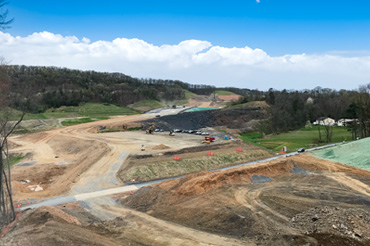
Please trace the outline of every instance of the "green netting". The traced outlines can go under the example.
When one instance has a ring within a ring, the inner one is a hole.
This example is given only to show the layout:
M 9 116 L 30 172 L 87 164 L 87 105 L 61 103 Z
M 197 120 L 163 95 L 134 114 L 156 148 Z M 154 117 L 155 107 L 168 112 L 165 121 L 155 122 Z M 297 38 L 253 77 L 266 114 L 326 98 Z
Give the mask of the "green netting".
M 370 171 L 370 138 L 367 138 L 359 140 L 327 149 L 318 150 L 313 152 L 315 156 L 320 158 L 338 162 Z

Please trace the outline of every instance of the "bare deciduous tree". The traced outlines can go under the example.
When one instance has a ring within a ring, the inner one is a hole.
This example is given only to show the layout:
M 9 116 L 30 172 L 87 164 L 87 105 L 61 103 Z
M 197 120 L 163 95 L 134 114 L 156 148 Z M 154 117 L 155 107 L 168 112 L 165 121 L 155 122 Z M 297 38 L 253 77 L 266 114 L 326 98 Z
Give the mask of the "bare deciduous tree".
M 7 6 L 7 2 L 3 1 L 5 0 L 0 0 L 0 29 L 10 28 L 9 27 L 9 25 L 12 23 L 13 19 L 8 19 L 8 11 L 7 9 L 3 10 L 5 6 L 6 4 Z
M 15 214 L 12 197 L 10 167 L 8 147 L 8 138 L 23 119 L 24 113 L 21 116 L 18 121 L 10 121 L 11 113 L 9 102 L 9 88 L 10 86 L 9 79 L 6 72 L 4 59 L 0 56 L 0 226 L 6 225 L 15 219 Z M 7 9 L 3 11 L 3 7 L 7 4 L 4 0 L 0 0 L 0 29 L 4 29 L 9 27 L 9 24 L 14 20 L 7 20 L 8 13 Z

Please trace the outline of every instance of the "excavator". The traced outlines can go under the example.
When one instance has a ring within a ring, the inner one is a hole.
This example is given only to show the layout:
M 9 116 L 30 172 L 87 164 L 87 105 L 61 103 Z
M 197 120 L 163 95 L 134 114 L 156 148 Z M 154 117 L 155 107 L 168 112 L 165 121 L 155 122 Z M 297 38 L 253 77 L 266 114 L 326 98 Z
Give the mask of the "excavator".
M 153 123 L 146 131 L 147 134 L 152 134 L 153 130 L 154 131 L 155 126 Z

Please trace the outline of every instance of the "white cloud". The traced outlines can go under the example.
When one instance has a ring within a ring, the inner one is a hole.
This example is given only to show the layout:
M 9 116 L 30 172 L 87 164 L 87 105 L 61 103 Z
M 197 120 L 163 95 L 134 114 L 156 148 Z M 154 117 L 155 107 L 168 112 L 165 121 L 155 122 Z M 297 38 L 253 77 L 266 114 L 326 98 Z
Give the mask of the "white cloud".
M 271 87 L 278 89 L 297 89 L 312 88 L 318 86 L 340 89 L 341 88 L 351 89 L 363 84 L 370 82 L 370 56 L 341 56 L 338 52 L 329 54 L 317 55 L 297 54 L 274 57 L 269 55 L 261 49 L 253 49 L 249 47 L 233 48 L 214 46 L 209 41 L 191 40 L 186 40 L 174 45 L 165 45 L 157 46 L 138 39 L 118 38 L 112 41 L 100 41 L 92 42 L 87 37 L 80 40 L 74 36 L 64 36 L 47 32 L 35 33 L 26 37 L 15 37 L 7 33 L 0 32 L 0 54 L 12 64 L 36 65 L 66 67 L 77 69 L 113 72 L 121 72 L 131 76 L 149 78 L 178 79 L 186 82 L 210 84 L 220 86 L 233 86 L 237 87 L 267 89 Z
M 260 3 L 260 0 L 256 0 L 257 3 Z

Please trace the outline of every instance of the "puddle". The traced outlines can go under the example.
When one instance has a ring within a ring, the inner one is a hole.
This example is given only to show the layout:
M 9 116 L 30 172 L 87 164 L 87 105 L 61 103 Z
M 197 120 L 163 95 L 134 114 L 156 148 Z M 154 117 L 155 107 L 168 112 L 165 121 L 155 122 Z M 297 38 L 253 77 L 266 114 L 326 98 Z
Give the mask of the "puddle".
M 292 171 L 291 169 L 290 172 L 291 173 L 303 175 L 308 175 L 308 171 L 302 168 L 297 167 L 293 167 Z
M 273 179 L 269 177 L 261 175 L 253 175 L 250 180 L 253 183 L 264 183 L 272 181 Z
M 36 161 L 32 161 L 30 162 L 20 163 L 16 165 L 18 166 L 30 166 L 36 164 Z
M 70 162 L 62 161 L 55 164 L 58 165 L 68 165 L 69 163 Z

